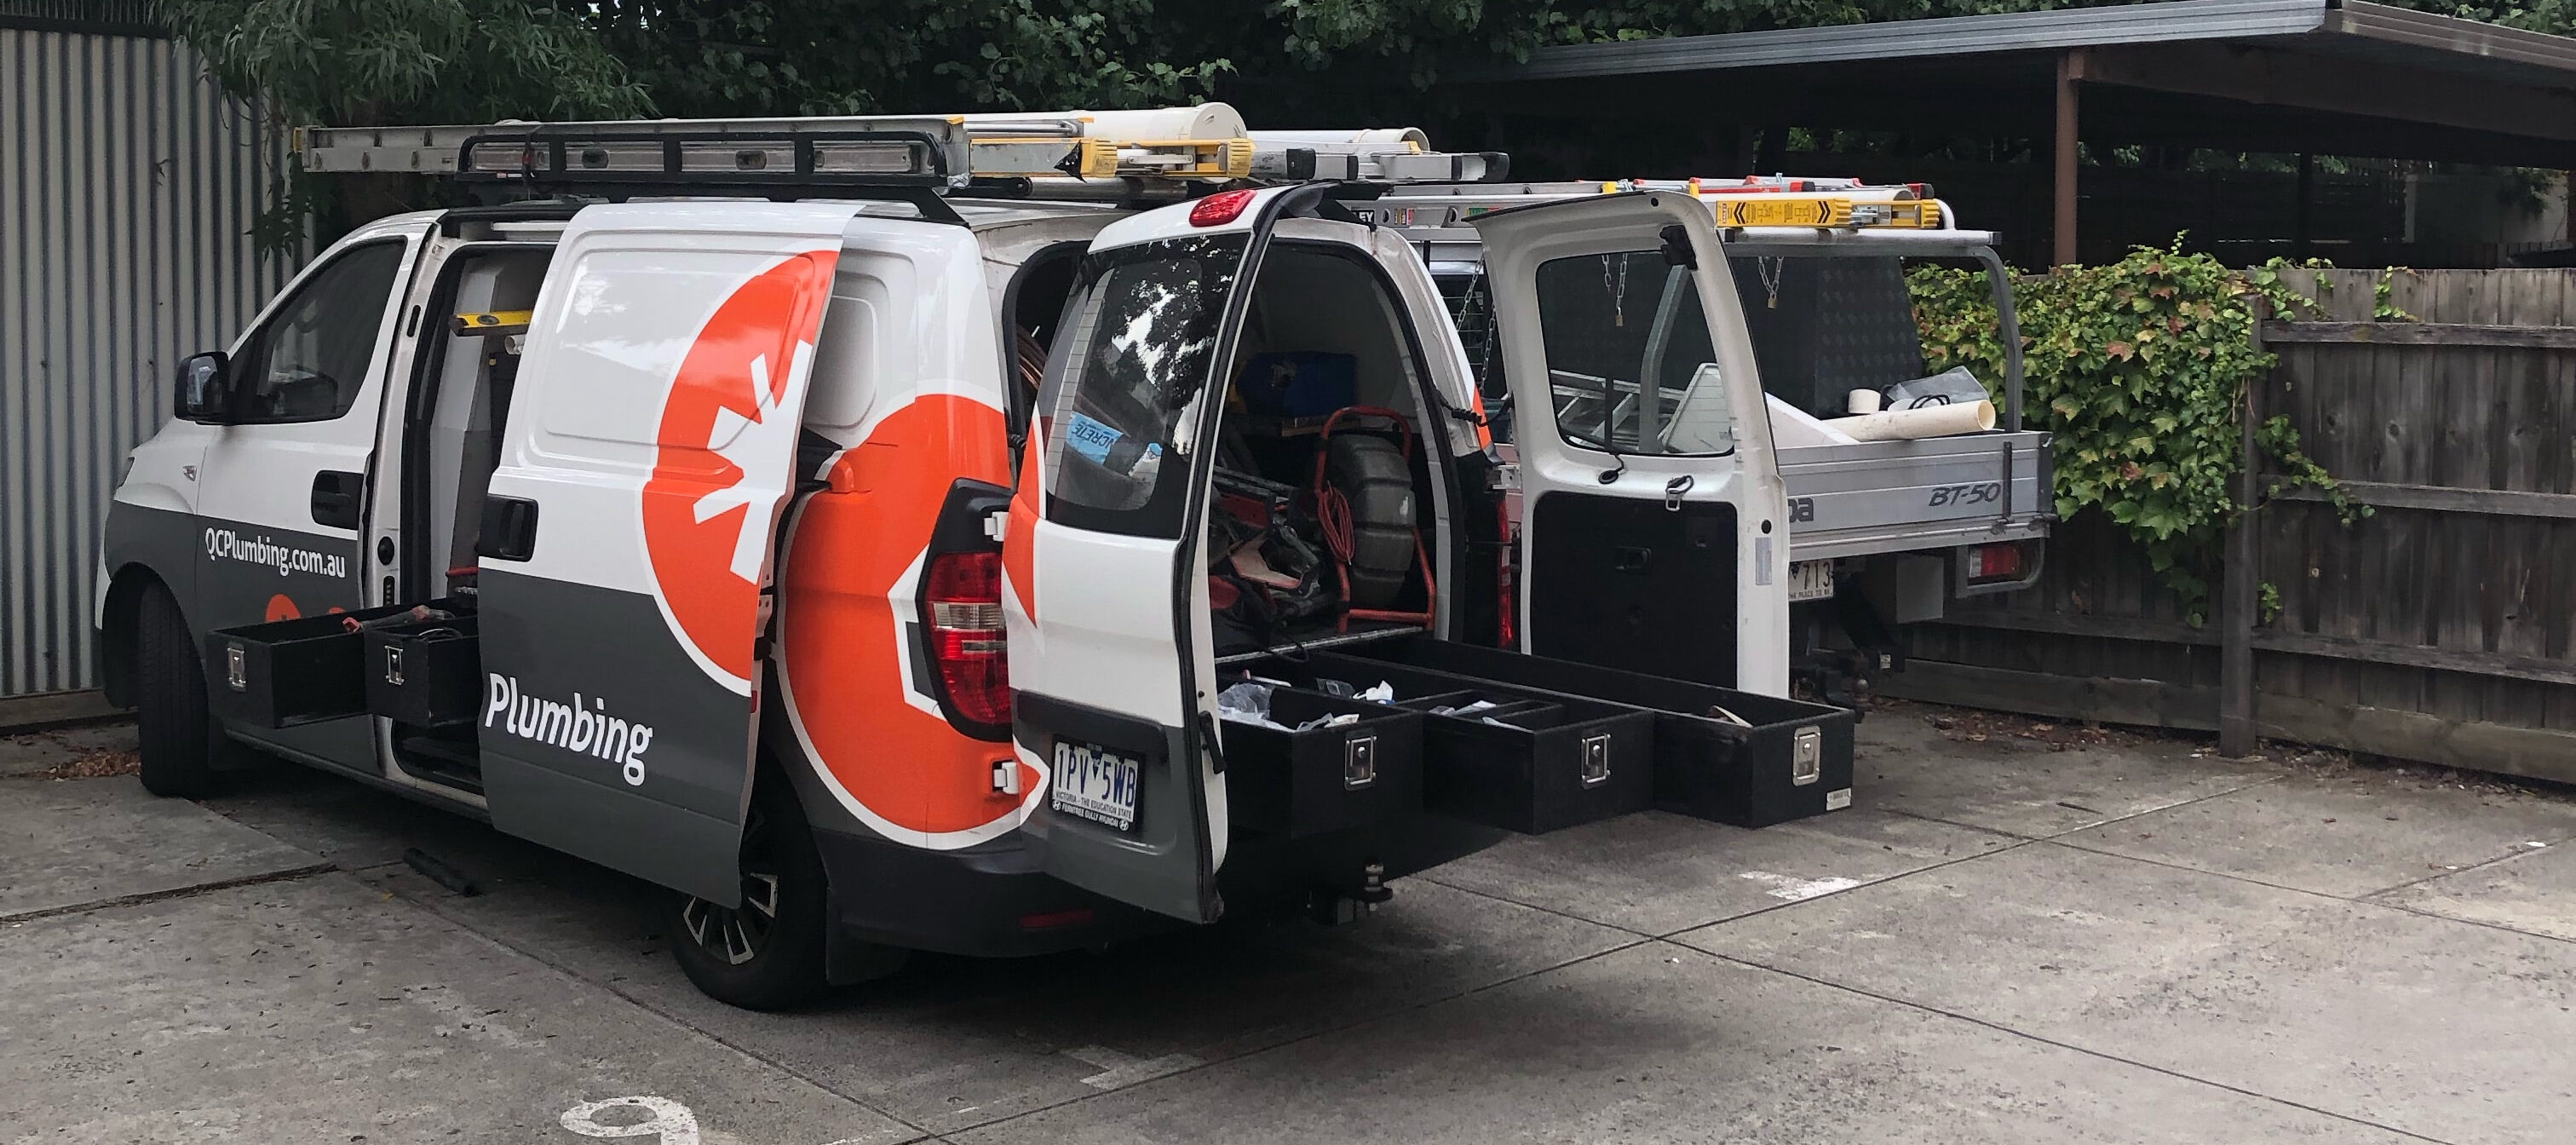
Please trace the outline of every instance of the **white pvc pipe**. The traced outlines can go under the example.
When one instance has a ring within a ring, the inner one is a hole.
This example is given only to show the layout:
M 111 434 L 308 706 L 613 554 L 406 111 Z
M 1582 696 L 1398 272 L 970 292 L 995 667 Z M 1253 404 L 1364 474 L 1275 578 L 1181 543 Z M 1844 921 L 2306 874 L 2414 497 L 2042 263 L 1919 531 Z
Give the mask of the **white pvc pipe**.
M 1991 400 L 1972 403 L 1953 403 L 1823 420 L 1822 425 L 1857 440 L 1908 440 L 1991 431 L 1996 423 L 1996 414 Z
M 1242 116 L 1227 103 L 1211 102 L 1187 107 L 1113 111 L 1076 110 L 974 114 L 963 117 L 970 130 L 990 130 L 1057 120 L 1080 121 L 1083 137 L 1131 140 L 1204 140 L 1244 138 L 1248 133 Z
M 1382 144 L 1394 146 L 1411 146 L 1417 150 L 1430 150 L 1430 143 L 1426 133 L 1419 128 L 1404 127 L 1349 130 L 1264 130 L 1250 133 L 1257 143 L 1274 144 Z

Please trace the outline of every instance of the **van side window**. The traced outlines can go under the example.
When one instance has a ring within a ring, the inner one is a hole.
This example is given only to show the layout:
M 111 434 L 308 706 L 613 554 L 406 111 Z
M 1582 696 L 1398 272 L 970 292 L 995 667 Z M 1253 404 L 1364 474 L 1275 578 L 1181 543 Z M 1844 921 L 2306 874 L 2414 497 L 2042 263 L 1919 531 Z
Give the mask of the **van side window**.
M 364 385 L 406 246 L 399 240 L 365 244 L 348 250 L 306 278 L 260 329 L 233 364 L 240 387 L 236 418 L 246 424 L 332 420 L 350 411 Z

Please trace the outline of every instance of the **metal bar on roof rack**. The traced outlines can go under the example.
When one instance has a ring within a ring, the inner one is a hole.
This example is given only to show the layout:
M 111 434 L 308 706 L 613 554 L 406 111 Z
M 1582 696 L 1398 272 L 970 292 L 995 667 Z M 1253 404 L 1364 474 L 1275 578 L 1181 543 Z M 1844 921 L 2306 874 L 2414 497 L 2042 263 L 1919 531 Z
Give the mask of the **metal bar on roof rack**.
M 1148 111 L 567 122 L 504 121 L 483 125 L 299 129 L 296 142 L 307 172 L 400 172 L 557 190 L 586 185 L 635 192 L 823 193 L 838 189 L 921 187 L 957 192 L 972 180 L 1357 181 L 1388 183 L 1485 180 L 1502 176 L 1508 159 L 1499 153 L 1455 154 L 1430 151 L 1417 128 L 1279 133 L 1267 139 L 1244 129 L 1239 116 L 1222 104 Z

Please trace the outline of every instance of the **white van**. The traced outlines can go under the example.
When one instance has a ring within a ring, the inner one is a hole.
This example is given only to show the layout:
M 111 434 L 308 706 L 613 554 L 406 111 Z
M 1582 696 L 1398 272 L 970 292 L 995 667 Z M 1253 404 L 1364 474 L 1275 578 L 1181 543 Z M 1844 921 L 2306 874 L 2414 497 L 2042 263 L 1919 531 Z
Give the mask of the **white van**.
M 370 222 L 318 257 L 230 349 L 183 365 L 172 424 L 138 450 L 107 521 L 98 619 L 113 698 L 141 704 L 144 783 L 160 794 L 203 793 L 237 742 L 487 819 L 497 828 L 673 888 L 678 961 L 714 997 L 767 1008 L 885 971 L 908 948 L 997 956 L 1057 950 L 1278 903 L 1344 916 L 1387 896 L 1385 881 L 1529 833 L 1656 807 L 1756 826 L 1849 804 L 1852 713 L 1786 699 L 1784 498 L 1729 274 L 1707 209 L 1687 196 L 1636 193 L 1496 213 L 1478 221 L 1523 379 L 1562 341 L 1619 339 L 1602 266 L 1693 267 L 1673 314 L 1707 326 L 1713 361 L 1668 364 L 1683 398 L 1664 452 L 1523 429 L 1516 472 L 1495 464 L 1465 358 L 1422 261 L 1347 207 L 1384 183 L 1289 181 L 1320 168 L 1381 177 L 1426 152 L 1261 146 L 1215 105 L 1173 112 L 1138 143 L 1121 115 L 493 125 L 309 142 L 308 164 L 424 163 L 507 201 Z M 1533 632 L 1636 614 L 1657 615 L 1656 675 L 1519 654 Z M 1501 508 L 1515 478 L 1533 513 L 1511 538 Z M 1083 202 L 1110 186 L 1169 205 Z

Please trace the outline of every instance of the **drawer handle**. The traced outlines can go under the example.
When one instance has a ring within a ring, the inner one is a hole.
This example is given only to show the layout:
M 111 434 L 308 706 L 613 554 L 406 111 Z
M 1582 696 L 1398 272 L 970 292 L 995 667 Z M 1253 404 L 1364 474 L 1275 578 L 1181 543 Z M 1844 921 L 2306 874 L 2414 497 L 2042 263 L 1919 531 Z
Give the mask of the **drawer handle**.
M 1584 787 L 1594 787 L 1606 782 L 1610 776 L 1610 755 L 1611 735 L 1606 733 L 1587 737 L 1581 741 L 1582 755 L 1581 782 Z
M 1343 783 L 1347 791 L 1372 786 L 1377 776 L 1374 759 L 1377 737 L 1373 735 L 1345 740 Z

